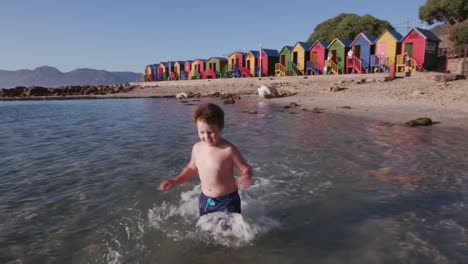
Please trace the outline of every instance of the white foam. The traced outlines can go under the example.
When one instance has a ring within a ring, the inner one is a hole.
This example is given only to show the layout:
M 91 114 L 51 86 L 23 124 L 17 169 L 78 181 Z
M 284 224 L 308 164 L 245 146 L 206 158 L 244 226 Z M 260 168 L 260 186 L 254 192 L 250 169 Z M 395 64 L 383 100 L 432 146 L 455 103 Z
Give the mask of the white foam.
M 198 197 L 200 193 L 200 186 L 195 186 L 192 190 L 182 193 L 179 203 L 169 202 L 164 202 L 148 211 L 148 217 L 150 226 L 161 231 L 176 241 L 188 239 L 196 239 L 208 243 L 212 243 L 221 245 L 238 247 L 250 244 L 258 235 L 267 233 L 270 230 L 281 225 L 278 222 L 265 214 L 265 208 L 263 204 L 241 193 L 242 207 L 242 215 L 238 214 L 231 214 L 219 212 L 209 214 L 199 217 L 198 208 Z

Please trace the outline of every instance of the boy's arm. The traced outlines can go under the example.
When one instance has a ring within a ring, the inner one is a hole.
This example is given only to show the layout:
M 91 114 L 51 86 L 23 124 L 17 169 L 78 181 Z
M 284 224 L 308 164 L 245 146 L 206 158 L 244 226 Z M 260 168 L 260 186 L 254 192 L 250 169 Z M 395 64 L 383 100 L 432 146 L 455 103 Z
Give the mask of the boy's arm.
M 194 151 L 192 148 L 192 152 L 191 159 L 187 165 L 184 168 L 177 176 L 172 179 L 162 181 L 158 187 L 159 192 L 160 191 L 165 191 L 170 189 L 176 185 L 180 184 L 186 181 L 192 177 L 197 171 L 197 170 L 194 159 Z
M 233 160 L 240 173 L 240 175 L 237 180 L 237 183 L 239 187 L 244 188 L 244 189 L 249 187 L 252 183 L 252 177 L 253 175 L 252 170 L 250 166 L 245 160 L 239 150 L 234 146 L 233 147 Z

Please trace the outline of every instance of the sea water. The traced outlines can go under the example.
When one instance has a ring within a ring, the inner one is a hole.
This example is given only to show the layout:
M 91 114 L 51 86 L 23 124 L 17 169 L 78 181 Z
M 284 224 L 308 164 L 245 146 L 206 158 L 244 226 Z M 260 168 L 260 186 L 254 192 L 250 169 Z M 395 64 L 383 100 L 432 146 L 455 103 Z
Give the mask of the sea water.
M 292 109 L 285 109 L 271 101 L 240 100 L 235 105 L 224 105 L 217 99 L 179 101 L 174 99 L 109 99 L 105 100 L 37 101 L 0 102 L 0 263 L 375 263 L 468 263 L 468 187 L 468 143 L 465 139 L 466 131 L 438 126 L 407 128 L 399 124 L 391 124 L 339 115 Z M 175 176 L 189 160 L 191 148 L 198 138 L 191 117 L 197 105 L 207 101 L 219 103 L 226 112 L 225 137 L 237 145 L 253 168 L 255 182 L 250 188 L 240 191 L 243 215 L 228 215 L 220 213 L 198 216 L 198 199 L 200 188 L 197 177 L 167 192 L 158 192 L 156 188 L 161 180 Z

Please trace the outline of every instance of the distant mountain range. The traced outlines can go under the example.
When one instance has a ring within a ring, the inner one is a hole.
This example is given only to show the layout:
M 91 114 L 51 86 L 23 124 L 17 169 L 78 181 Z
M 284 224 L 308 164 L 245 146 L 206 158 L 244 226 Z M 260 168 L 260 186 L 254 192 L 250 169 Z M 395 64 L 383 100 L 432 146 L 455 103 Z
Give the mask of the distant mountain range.
M 12 88 L 18 86 L 34 86 L 55 87 L 73 85 L 109 85 L 140 81 L 143 74 L 131 72 L 111 72 L 103 70 L 87 69 L 88 68 L 78 69 L 64 73 L 53 67 L 47 66 L 43 66 L 30 70 L 22 70 L 12 71 L 0 70 L 0 88 Z

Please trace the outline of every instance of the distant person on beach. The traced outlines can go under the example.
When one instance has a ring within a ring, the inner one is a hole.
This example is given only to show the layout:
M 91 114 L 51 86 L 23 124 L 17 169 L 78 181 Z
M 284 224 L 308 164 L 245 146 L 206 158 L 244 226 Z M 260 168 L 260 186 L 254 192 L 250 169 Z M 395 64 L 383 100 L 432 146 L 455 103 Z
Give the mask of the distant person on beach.
M 353 56 L 353 50 L 351 49 L 350 48 L 347 54 L 348 58 L 352 58 Z
M 241 213 L 241 201 L 238 192 L 238 188 L 246 188 L 250 186 L 252 182 L 252 171 L 250 166 L 245 160 L 236 146 L 222 137 L 224 125 L 224 112 L 217 104 L 210 103 L 199 106 L 194 115 L 193 120 L 197 128 L 200 141 L 194 144 L 189 162 L 181 172 L 177 176 L 172 179 L 162 181 L 157 190 L 165 191 L 188 180 L 198 172 L 201 184 L 201 194 L 199 198 L 199 210 L 200 216 L 205 214 L 219 211 L 233 213 Z M 238 168 L 240 175 L 237 179 L 234 176 L 234 165 Z
M 411 58 L 408 53 L 409 52 L 405 52 L 404 54 L 405 60 L 405 66 L 410 67 L 411 65 Z

